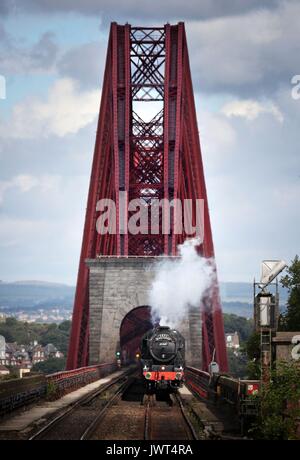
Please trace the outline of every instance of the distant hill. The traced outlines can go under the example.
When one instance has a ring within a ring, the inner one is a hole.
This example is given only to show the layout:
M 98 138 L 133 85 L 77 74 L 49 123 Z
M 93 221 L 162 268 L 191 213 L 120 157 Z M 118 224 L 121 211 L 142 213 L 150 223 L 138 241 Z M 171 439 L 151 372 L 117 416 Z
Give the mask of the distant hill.
M 240 302 L 253 303 L 253 284 L 245 282 L 220 282 L 220 291 L 222 300 L 226 302 Z M 287 299 L 288 295 L 287 289 L 286 289 L 279 285 L 279 289 L 280 303 L 285 303 Z M 271 286 L 272 293 L 274 290 L 274 286 Z
M 3 307 L 31 309 L 48 308 L 59 305 L 71 309 L 73 305 L 75 291 L 75 287 L 63 284 L 40 281 L 17 281 L 8 283 L 4 282 L 0 282 L 0 308 L 3 309 Z M 252 283 L 240 282 L 220 282 L 220 292 L 224 312 L 231 313 L 246 317 L 252 317 L 253 313 L 253 287 Z M 279 287 L 281 309 L 287 301 L 287 290 L 281 287 Z
M 0 282 L 0 307 L 10 307 L 33 308 L 58 305 L 72 308 L 75 290 L 74 286 L 70 286 L 62 284 L 40 281 L 18 281 L 9 283 Z
M 220 282 L 220 292 L 222 304 L 223 309 L 224 313 L 232 313 L 240 316 L 249 317 L 247 318 L 253 317 L 253 284 L 244 282 Z M 280 285 L 279 288 L 280 310 L 284 310 L 285 306 L 288 296 L 288 291 Z M 271 292 L 274 292 L 275 286 L 270 287 Z

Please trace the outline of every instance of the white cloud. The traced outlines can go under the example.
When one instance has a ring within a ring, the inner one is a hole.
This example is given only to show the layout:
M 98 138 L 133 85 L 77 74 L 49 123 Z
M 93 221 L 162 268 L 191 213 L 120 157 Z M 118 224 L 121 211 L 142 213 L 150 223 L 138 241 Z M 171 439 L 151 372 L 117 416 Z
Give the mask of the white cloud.
M 222 161 L 222 157 L 226 154 L 230 153 L 236 142 L 236 132 L 230 123 L 223 115 L 206 111 L 199 111 L 199 124 L 201 147 L 203 154 L 207 156 L 209 160 L 214 160 L 218 162 Z
M 13 75 L 21 74 L 48 73 L 53 69 L 58 52 L 58 47 L 54 40 L 54 35 L 50 32 L 45 32 L 36 43 L 31 46 L 27 46 L 26 41 L 19 41 L 9 34 L 3 28 L 0 32 L 0 51 L 1 71 L 6 75 L 10 74 Z
M 266 9 L 256 9 L 245 14 L 226 16 L 205 20 L 195 20 L 187 23 L 187 36 L 190 49 L 190 56 L 194 82 L 200 88 L 215 92 L 227 91 L 240 94 L 253 94 L 259 91 L 264 94 L 270 93 L 279 87 L 279 82 L 289 82 L 292 75 L 298 72 L 295 56 L 299 55 L 299 24 L 300 6 L 299 1 L 284 1 L 278 3 L 278 7 L 272 10 Z
M 8 121 L 4 122 L 0 128 L 0 136 L 8 138 L 30 139 L 46 137 L 53 135 L 60 137 L 70 134 L 75 134 L 82 128 L 94 121 L 98 113 L 100 97 L 99 90 L 85 91 L 80 91 L 78 83 L 71 79 L 65 78 L 56 81 L 49 91 L 48 97 L 46 101 L 35 98 L 26 100 L 14 106 L 11 117 Z
M 262 114 L 269 114 L 273 115 L 278 122 L 282 123 L 284 119 L 283 115 L 278 107 L 274 103 L 270 102 L 266 102 L 264 103 L 249 99 L 245 100 L 235 100 L 225 104 L 221 109 L 221 113 L 230 118 L 233 117 L 238 117 L 245 118 L 251 121 L 255 119 Z
M 61 180 L 61 176 L 54 176 L 45 174 L 38 177 L 36 176 L 25 174 L 21 174 L 16 176 L 15 176 L 9 180 L 4 181 L 0 181 L 0 203 L 3 202 L 5 193 L 12 189 L 16 189 L 22 193 L 27 193 L 35 187 L 39 187 L 40 192 L 46 192 L 52 190 L 56 190 Z
M 19 175 L 13 178 L 11 182 L 11 185 L 19 188 L 21 192 L 27 192 L 31 190 L 31 189 L 39 184 L 39 182 L 37 178 L 33 176 L 23 174 L 25 175 Z

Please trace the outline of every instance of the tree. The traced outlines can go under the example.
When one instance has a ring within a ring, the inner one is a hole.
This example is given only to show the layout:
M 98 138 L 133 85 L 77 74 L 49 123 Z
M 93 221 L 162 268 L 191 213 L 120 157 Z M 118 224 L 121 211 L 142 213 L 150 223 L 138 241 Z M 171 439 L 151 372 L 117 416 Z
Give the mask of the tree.
M 227 353 L 229 367 L 229 371 L 232 376 L 236 378 L 240 378 L 242 379 L 246 377 L 247 371 L 247 358 L 244 352 L 236 351 L 229 349 L 228 348 Z
M 224 313 L 223 316 L 225 333 L 231 333 L 237 331 L 239 335 L 241 342 L 246 342 L 249 337 L 250 336 L 253 329 L 253 320 L 242 317 L 234 314 L 230 314 Z
M 299 428 L 300 404 L 300 387 L 299 383 L 300 379 L 300 368 L 299 363 L 294 362 L 281 362 L 276 364 L 276 368 L 271 373 L 271 377 L 270 382 L 262 387 L 260 397 L 260 414 L 251 431 L 255 437 L 260 439 L 277 440 L 299 439 L 298 426 Z
M 37 363 L 33 366 L 32 371 L 46 373 L 44 374 L 49 374 L 65 370 L 66 360 L 65 358 L 51 358 L 47 360 L 46 361 Z
M 70 332 L 71 326 L 71 322 L 70 320 L 66 320 L 62 322 L 61 322 L 58 327 L 58 329 L 67 333 L 68 335 Z
M 261 374 L 260 367 L 260 334 L 257 332 L 253 332 L 249 338 L 246 344 L 246 349 L 248 360 L 247 368 L 248 378 L 253 379 L 260 379 Z
M 32 341 L 36 340 L 44 346 L 51 343 L 57 347 L 62 352 L 66 354 L 68 347 L 70 329 L 71 321 L 65 321 L 58 325 L 54 323 L 49 324 L 29 323 L 19 321 L 14 318 L 7 318 L 5 322 L 0 324 L 0 335 L 4 336 L 7 342 L 17 342 L 18 344 L 29 345 Z
M 290 266 L 287 269 L 287 273 L 281 280 L 281 284 L 288 289 L 289 293 L 286 312 L 280 317 L 280 329 L 287 331 L 300 331 L 300 260 L 298 255 L 296 255 Z

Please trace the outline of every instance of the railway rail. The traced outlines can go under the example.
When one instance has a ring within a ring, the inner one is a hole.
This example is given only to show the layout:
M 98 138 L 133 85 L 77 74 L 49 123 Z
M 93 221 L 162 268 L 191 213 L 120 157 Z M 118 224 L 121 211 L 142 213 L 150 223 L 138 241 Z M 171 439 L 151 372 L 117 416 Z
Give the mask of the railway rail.
M 93 439 L 94 440 L 161 440 L 189 440 L 198 439 L 195 431 L 185 412 L 181 399 L 179 395 L 175 395 L 159 397 L 144 395 L 144 386 L 140 379 L 136 378 L 126 383 L 126 385 L 113 395 L 81 438 L 81 440 Z
M 170 400 L 165 402 L 167 405 L 162 402 L 157 400 L 153 397 L 149 398 L 146 404 L 145 414 L 144 437 L 145 440 L 197 440 L 198 437 L 194 428 L 185 411 L 181 398 L 179 394 L 174 394 L 170 396 Z
M 203 439 L 201 428 L 205 431 L 205 427 L 201 425 L 201 419 L 197 418 L 184 397 L 184 405 L 180 393 L 173 394 L 168 396 L 162 392 L 151 396 L 145 396 L 145 387 L 136 370 L 131 368 L 126 374 L 119 376 L 107 384 L 102 386 L 92 393 L 82 398 L 49 422 L 30 437 L 29 440 L 48 439 L 60 439 L 81 440 L 92 439 L 115 440 L 183 440 Z M 187 368 L 187 385 L 197 399 L 206 401 L 210 406 L 217 401 L 229 401 L 232 414 L 243 420 L 245 411 L 250 415 L 254 409 L 249 406 L 247 392 L 254 383 L 249 381 L 237 381 L 238 393 L 234 379 L 218 375 L 214 382 L 207 373 L 191 368 Z M 209 425 L 211 432 L 207 433 L 208 437 L 222 438 L 221 432 L 214 432 Z M 233 425 L 233 430 L 225 431 L 227 436 L 236 436 L 236 429 Z M 221 413 L 221 419 L 216 423 L 220 425 L 225 421 Z M 231 424 L 226 422 L 226 427 Z
M 71 406 L 49 422 L 30 437 L 29 440 L 76 440 L 80 439 L 84 433 L 94 422 L 95 418 L 107 403 L 107 399 L 111 400 L 109 393 L 113 390 L 113 394 L 117 394 L 126 386 L 132 370 L 129 371 L 117 377 L 90 394 L 83 397 Z

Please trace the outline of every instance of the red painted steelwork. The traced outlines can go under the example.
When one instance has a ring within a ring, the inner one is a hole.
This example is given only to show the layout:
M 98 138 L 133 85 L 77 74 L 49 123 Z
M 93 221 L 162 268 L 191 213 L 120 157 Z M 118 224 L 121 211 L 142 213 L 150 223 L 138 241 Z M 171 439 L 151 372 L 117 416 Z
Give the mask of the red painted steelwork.
M 125 208 L 119 218 L 119 192 L 128 192 L 128 199 L 140 198 L 147 209 L 154 198 L 165 199 L 192 199 L 194 215 L 196 199 L 204 199 L 204 242 L 197 250 L 207 258 L 214 258 L 214 252 L 202 160 L 184 24 L 166 25 L 162 28 L 122 26 L 112 22 L 110 33 L 92 170 L 79 268 L 67 365 L 68 370 L 88 364 L 88 336 L 89 326 L 88 271 L 84 260 L 98 255 L 139 256 L 176 255 L 177 246 L 185 240 L 187 233 L 177 234 L 174 229 L 177 216 L 175 208 L 171 208 L 171 232 L 165 236 L 162 231 L 163 209 L 159 215 L 159 228 L 157 234 L 127 234 L 126 225 L 132 213 Z M 211 296 L 203 304 L 203 368 L 207 369 L 208 364 L 214 356 L 222 371 L 227 371 L 227 359 L 222 314 L 217 283 Z M 102 198 L 110 198 L 117 204 L 117 234 L 99 235 L 96 230 L 96 222 L 99 215 L 95 204 Z M 151 121 L 145 121 L 135 108 L 136 104 L 149 102 L 161 104 Z

